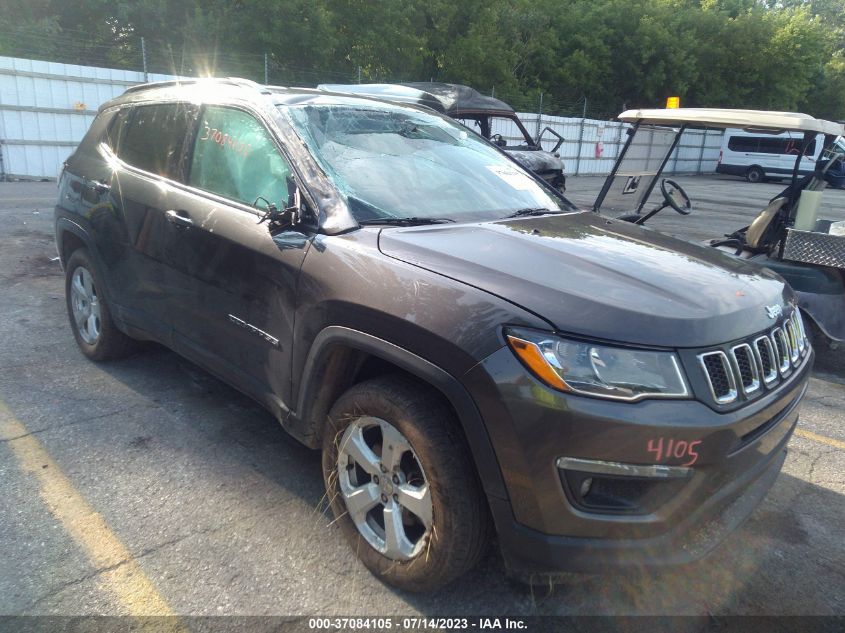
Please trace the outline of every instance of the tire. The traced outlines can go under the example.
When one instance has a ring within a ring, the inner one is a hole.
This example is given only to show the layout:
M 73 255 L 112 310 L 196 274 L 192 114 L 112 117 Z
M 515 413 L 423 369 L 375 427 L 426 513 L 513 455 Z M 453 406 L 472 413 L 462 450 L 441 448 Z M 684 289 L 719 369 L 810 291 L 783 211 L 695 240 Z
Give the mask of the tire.
M 379 579 L 400 589 L 415 592 L 429 592 L 438 590 L 474 567 L 486 552 L 490 537 L 491 524 L 485 499 L 458 422 L 440 394 L 424 385 L 402 377 L 386 376 L 359 383 L 341 396 L 331 409 L 323 439 L 322 453 L 324 478 L 332 511 L 346 539 L 363 564 Z M 418 496 L 426 485 L 430 501 L 430 527 L 426 529 L 423 519 L 406 508 L 397 511 L 396 499 L 406 499 L 401 486 L 390 490 L 391 482 L 404 481 L 405 489 L 415 483 Z M 401 553 L 384 551 L 388 546 L 389 516 L 402 516 L 401 532 L 415 549 Z M 352 512 L 347 500 L 350 489 L 369 492 L 364 508 L 373 505 L 369 510 Z M 394 444 L 407 441 L 398 471 L 388 467 L 397 460 L 381 448 L 392 439 Z M 364 461 L 349 457 L 361 440 L 367 443 L 376 464 L 367 462 L 368 471 L 360 466 Z M 381 466 L 404 479 L 378 477 Z M 390 498 L 391 490 L 400 492 L 402 496 Z
M 753 166 L 748 169 L 745 175 L 746 180 L 750 183 L 758 183 L 763 181 L 765 175 L 763 171 L 759 166 Z
M 81 248 L 72 253 L 66 265 L 65 292 L 69 322 L 77 343 L 83 354 L 92 360 L 99 361 L 113 360 L 127 356 L 135 350 L 135 341 L 119 330 L 114 323 L 104 295 L 100 290 L 103 286 L 102 279 L 87 249 Z M 84 318 L 77 320 L 81 312 Z

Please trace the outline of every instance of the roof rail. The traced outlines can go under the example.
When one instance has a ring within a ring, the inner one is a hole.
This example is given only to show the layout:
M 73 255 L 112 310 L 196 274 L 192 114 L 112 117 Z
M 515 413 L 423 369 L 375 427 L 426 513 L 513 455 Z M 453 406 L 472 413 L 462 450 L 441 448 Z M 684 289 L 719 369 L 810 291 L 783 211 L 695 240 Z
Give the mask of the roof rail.
M 268 88 L 248 79 L 235 77 L 227 77 L 225 78 L 190 78 L 144 83 L 131 86 L 125 90 L 124 94 L 154 88 L 160 88 L 205 82 L 214 82 L 232 85 L 252 88 L 264 94 L 272 94 Z

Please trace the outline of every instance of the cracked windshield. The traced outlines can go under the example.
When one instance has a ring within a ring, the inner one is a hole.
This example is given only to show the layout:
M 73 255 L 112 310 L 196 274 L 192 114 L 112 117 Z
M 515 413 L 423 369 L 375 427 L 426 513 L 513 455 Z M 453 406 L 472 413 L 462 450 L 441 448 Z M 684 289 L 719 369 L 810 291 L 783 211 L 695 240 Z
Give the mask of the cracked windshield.
M 353 215 L 360 221 L 410 217 L 467 221 L 504 217 L 525 209 L 566 210 L 565 203 L 510 160 L 473 133 L 438 116 L 399 108 L 344 105 L 307 105 L 287 108 L 286 112 L 320 164 L 345 196 Z

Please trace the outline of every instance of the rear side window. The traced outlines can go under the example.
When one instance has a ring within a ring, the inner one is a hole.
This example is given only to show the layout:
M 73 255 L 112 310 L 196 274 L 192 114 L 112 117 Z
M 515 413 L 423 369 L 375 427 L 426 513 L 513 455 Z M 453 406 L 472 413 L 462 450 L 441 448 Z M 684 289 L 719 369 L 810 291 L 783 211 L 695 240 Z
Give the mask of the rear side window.
M 759 152 L 759 137 L 731 137 L 729 140 L 728 147 L 731 151 L 744 152 Z
M 729 138 L 728 148 L 732 151 L 752 153 L 789 154 L 798 155 L 803 141 L 799 138 L 795 139 L 772 137 L 767 136 L 763 137 L 738 136 Z M 812 156 L 815 153 L 816 141 L 812 140 L 804 154 Z
M 208 106 L 203 111 L 194 146 L 188 180 L 188 184 L 248 205 L 265 206 L 263 199 L 281 208 L 287 204 L 288 191 L 286 179 L 291 173 L 289 166 L 279 151 L 265 127 L 251 115 L 241 110 L 226 107 Z
M 134 167 L 162 176 L 179 180 L 180 164 L 182 150 L 188 130 L 192 127 L 193 115 L 193 106 L 186 104 L 162 104 L 146 106 L 136 106 L 124 130 L 120 133 L 117 151 L 119 157 Z
M 801 139 L 794 139 L 787 142 L 784 152 L 788 154 L 797 155 L 800 151 L 803 140 Z M 816 140 L 814 139 L 808 146 L 804 153 L 807 156 L 814 156 L 816 149 Z

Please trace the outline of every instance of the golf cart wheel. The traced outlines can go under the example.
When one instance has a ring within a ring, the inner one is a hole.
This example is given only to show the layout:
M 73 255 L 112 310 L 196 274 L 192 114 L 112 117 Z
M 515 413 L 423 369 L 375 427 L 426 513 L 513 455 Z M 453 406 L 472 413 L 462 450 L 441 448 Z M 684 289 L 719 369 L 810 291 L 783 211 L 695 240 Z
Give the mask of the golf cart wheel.
M 103 292 L 103 284 L 98 271 L 88 251 L 83 247 L 72 253 L 67 263 L 65 286 L 66 302 L 70 325 L 79 348 L 88 358 L 98 361 L 111 360 L 127 356 L 135 350 L 136 342 L 119 330 L 114 323 Z
M 745 175 L 746 180 L 751 183 L 758 183 L 762 181 L 764 177 L 764 173 L 760 167 L 756 166 L 751 166 L 753 167 L 749 168 Z
M 427 592 L 437 590 L 471 569 L 486 552 L 491 524 L 485 500 L 457 420 L 441 396 L 425 386 L 402 377 L 386 376 L 359 383 L 340 397 L 331 410 L 323 439 L 322 462 L 327 495 L 336 521 L 355 554 L 375 576 L 389 584 L 408 591 Z

